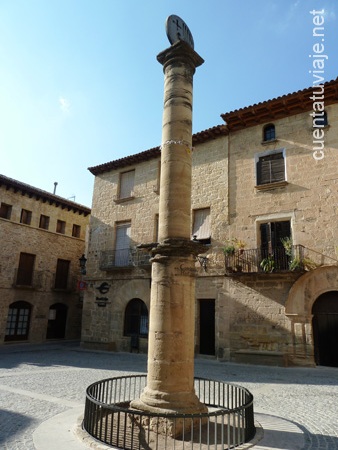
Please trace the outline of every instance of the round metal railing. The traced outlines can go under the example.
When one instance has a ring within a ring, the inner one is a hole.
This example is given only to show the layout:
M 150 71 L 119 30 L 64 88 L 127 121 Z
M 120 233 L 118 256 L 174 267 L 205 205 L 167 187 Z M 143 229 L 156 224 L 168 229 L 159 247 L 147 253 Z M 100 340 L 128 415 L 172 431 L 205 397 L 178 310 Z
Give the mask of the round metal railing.
M 102 380 L 92 384 L 87 389 L 83 428 L 94 438 L 108 445 L 119 449 L 138 450 L 179 450 L 208 449 L 221 450 L 233 448 L 251 440 L 255 434 L 253 403 L 253 395 L 246 389 L 237 385 L 201 378 L 195 378 L 195 391 L 200 401 L 208 407 L 208 412 L 197 414 L 161 414 L 151 413 L 135 410 L 129 408 L 130 401 L 139 397 L 146 384 L 146 375 L 130 375 Z

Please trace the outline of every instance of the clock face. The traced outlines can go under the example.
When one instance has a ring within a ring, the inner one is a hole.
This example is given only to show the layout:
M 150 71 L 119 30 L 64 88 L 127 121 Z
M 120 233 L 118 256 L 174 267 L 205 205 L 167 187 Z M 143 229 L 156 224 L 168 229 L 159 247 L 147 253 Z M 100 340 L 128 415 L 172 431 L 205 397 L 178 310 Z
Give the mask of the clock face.
M 179 17 L 175 15 L 170 15 L 166 21 L 166 32 L 170 43 L 173 44 L 179 41 L 183 41 L 189 44 L 194 49 L 194 43 L 192 35 L 188 27 L 184 21 Z

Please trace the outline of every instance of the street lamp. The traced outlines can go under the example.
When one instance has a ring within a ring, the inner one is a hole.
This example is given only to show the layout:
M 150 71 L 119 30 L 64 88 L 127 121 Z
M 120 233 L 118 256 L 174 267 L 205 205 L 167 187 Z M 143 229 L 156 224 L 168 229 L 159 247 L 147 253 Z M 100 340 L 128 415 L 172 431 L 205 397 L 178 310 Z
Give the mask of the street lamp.
M 86 275 L 86 265 L 87 259 L 84 254 L 79 258 L 80 270 L 80 271 L 82 275 Z

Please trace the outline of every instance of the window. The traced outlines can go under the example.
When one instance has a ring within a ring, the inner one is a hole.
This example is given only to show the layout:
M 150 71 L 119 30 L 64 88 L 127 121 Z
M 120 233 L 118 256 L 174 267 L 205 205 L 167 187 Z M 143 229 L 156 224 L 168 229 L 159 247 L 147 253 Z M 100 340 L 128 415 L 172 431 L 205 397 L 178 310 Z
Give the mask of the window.
M 65 234 L 65 232 L 66 222 L 65 222 L 61 220 L 57 220 L 56 232 L 61 234 Z
M 44 215 L 40 215 L 39 228 L 43 229 L 48 230 L 49 226 L 49 222 L 50 218 L 49 217 Z
M 328 125 L 328 119 L 326 111 L 317 111 L 314 116 L 313 121 L 313 127 L 320 128 L 324 127 Z
M 275 268 L 281 270 L 286 270 L 289 266 L 289 258 L 286 254 L 282 241 L 282 239 L 291 237 L 291 225 L 289 220 L 284 221 L 263 223 L 260 224 L 261 254 L 262 258 L 266 258 L 270 256 L 274 259 Z
M 284 151 L 278 151 L 276 152 L 272 152 L 261 154 L 256 156 L 256 165 L 257 185 L 271 184 L 277 182 L 285 181 L 285 164 Z
M 28 302 L 20 301 L 18 302 L 12 303 L 9 307 L 5 335 L 5 341 L 10 341 L 27 340 L 28 336 L 30 320 L 31 312 L 31 306 Z
M 5 203 L 1 203 L 0 208 L 0 217 L 8 220 L 11 218 L 12 206 Z
M 55 283 L 54 288 L 57 289 L 62 289 L 64 290 L 68 288 L 68 277 L 69 273 L 70 261 L 61 259 L 57 259 L 57 264 L 55 278 Z
M 275 134 L 275 126 L 272 124 L 267 124 L 263 129 L 263 141 L 271 141 L 276 139 Z
M 17 270 L 16 283 L 16 285 L 21 286 L 32 286 L 33 282 L 33 272 L 35 260 L 35 255 L 26 253 L 20 253 L 19 266 Z
M 158 242 L 159 238 L 159 214 L 156 214 L 155 217 L 154 226 L 154 230 L 155 232 L 154 231 L 155 242 Z
M 20 222 L 20 223 L 30 225 L 31 222 L 32 212 L 25 209 L 22 209 L 21 213 Z
M 126 172 L 120 174 L 120 185 L 119 198 L 122 199 L 133 197 L 134 185 L 135 170 L 130 171 Z
M 147 307 L 144 302 L 140 299 L 135 298 L 129 301 L 126 308 L 125 312 L 124 329 L 124 335 L 129 336 L 134 335 L 147 337 L 148 333 L 148 311 Z
M 116 225 L 116 229 L 115 252 L 115 266 L 119 266 L 121 267 L 130 265 L 130 237 L 131 225 L 130 221 L 125 223 L 120 223 Z
M 72 232 L 72 236 L 78 238 L 80 238 L 81 228 L 81 226 L 74 224 L 73 225 Z
M 156 185 L 154 187 L 154 192 L 157 194 L 161 193 L 160 192 L 160 185 L 161 169 L 161 161 L 158 162 L 158 167 L 157 176 Z
M 193 238 L 196 239 L 202 243 L 206 244 L 210 244 L 211 240 L 210 223 L 210 208 L 206 208 L 193 211 Z

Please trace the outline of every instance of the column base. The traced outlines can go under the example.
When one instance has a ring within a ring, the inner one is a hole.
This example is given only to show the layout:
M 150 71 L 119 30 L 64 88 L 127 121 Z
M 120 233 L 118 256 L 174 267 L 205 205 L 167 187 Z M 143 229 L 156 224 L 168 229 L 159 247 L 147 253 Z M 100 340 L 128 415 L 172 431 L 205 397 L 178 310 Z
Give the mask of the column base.
M 207 412 L 208 410 L 207 406 L 200 402 L 200 401 L 194 392 L 187 393 L 185 392 L 171 394 L 157 391 L 153 391 L 145 388 L 139 399 L 132 400 L 130 404 L 131 408 L 151 413 L 160 414 L 167 414 L 171 413 L 184 414 L 199 414 Z
M 153 417 L 143 416 L 139 425 L 161 435 L 169 436 L 175 439 L 180 437 L 186 433 L 191 433 L 192 428 L 199 428 L 207 421 L 207 417 L 199 417 L 199 414 L 208 413 L 208 407 L 200 402 L 195 393 L 178 393 L 172 394 L 156 392 L 149 392 L 146 387 L 139 399 L 131 400 L 130 408 L 151 414 L 157 414 Z M 196 414 L 196 418 L 192 418 L 186 419 L 180 415 L 184 414 Z M 176 414 L 179 416 L 166 417 L 167 414 Z

